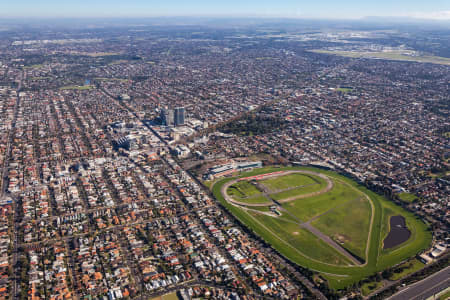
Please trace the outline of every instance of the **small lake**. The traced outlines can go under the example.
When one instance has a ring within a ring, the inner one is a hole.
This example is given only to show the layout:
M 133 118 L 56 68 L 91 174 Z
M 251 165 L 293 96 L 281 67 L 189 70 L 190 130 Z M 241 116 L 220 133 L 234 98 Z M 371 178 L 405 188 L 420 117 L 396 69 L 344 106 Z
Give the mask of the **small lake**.
M 383 249 L 389 249 L 401 244 L 408 240 L 411 234 L 410 230 L 407 228 L 405 218 L 402 216 L 392 216 L 390 219 L 390 231 L 388 235 L 385 239 L 384 241 L 384 245 Z

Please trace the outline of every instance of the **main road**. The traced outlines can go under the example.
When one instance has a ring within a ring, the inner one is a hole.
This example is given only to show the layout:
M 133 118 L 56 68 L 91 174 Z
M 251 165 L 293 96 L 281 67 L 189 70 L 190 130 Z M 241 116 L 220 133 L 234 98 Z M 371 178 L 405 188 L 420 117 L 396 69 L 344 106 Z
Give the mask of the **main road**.
M 427 299 L 449 287 L 450 287 L 450 265 L 442 270 L 430 276 L 423 280 L 413 284 L 412 285 L 388 298 L 388 300 L 423 300 Z
M 6 142 L 7 144 L 5 157 L 2 168 L 0 172 L 1 179 L 0 190 L 0 199 L 6 195 L 7 187 L 5 183 L 12 149 L 12 145 L 13 139 L 15 133 L 16 121 L 17 121 L 20 102 L 20 92 L 22 88 L 22 82 L 24 79 L 24 71 L 20 75 L 19 82 L 17 90 L 16 101 L 14 108 L 13 118 Z M 12 225 L 14 229 L 12 235 L 13 244 L 12 259 L 11 264 L 13 268 L 15 268 L 18 260 L 18 248 L 17 250 L 18 239 L 17 234 L 18 230 L 16 222 L 16 210 L 17 200 L 15 197 L 12 204 L 13 218 L 13 223 Z M 14 282 L 12 294 L 14 298 L 18 298 L 20 292 L 18 288 L 19 275 L 17 272 L 12 277 Z

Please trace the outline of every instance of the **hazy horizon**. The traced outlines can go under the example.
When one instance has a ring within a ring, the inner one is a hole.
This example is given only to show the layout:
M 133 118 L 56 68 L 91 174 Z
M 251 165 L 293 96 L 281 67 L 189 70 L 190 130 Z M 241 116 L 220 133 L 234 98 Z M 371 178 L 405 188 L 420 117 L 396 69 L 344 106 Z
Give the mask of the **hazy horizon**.
M 393 2 L 386 0 L 363 2 L 352 0 L 339 1 L 325 0 L 313 2 L 286 0 L 273 1 L 265 0 L 252 0 L 242 1 L 232 0 L 216 3 L 204 0 L 185 1 L 179 0 L 173 0 L 162 2 L 139 0 L 122 1 L 114 0 L 95 0 L 91 1 L 81 0 L 74 2 L 51 0 L 36 1 L 26 0 L 19 0 L 0 6 L 0 18 L 137 18 L 160 17 L 254 17 L 258 18 L 265 17 L 311 19 L 359 19 L 369 17 L 401 17 L 430 20 L 450 21 L 450 1 L 431 0 L 426 2 L 417 0 L 408 1 L 402 0 Z

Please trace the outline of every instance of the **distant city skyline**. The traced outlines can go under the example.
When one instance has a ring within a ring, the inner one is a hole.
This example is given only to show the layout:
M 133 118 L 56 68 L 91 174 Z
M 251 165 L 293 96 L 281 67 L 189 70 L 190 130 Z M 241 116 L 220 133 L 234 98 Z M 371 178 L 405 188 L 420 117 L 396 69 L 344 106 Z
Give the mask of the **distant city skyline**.
M 133 0 L 126 1 L 112 0 L 88 0 L 69 1 L 47 0 L 37 1 L 25 0 L 17 1 L 3 1 L 3 5 L 0 5 L 0 17 L 16 18 L 43 18 L 98 17 L 145 17 L 168 16 L 224 16 L 247 17 L 278 17 L 301 18 L 346 19 L 355 19 L 370 16 L 389 16 L 408 17 L 437 20 L 450 20 L 450 1 L 440 0 L 432 0 L 428 1 L 414 0 L 409 1 L 405 0 L 392 1 L 388 0 L 368 1 L 345 0 L 341 1 L 326 0 L 318 1 L 280 0 L 276 1 L 270 0 L 250 0 L 244 1 L 232 0 L 216 2 L 217 1 L 197 0 L 186 1 L 180 0 L 157 1 Z

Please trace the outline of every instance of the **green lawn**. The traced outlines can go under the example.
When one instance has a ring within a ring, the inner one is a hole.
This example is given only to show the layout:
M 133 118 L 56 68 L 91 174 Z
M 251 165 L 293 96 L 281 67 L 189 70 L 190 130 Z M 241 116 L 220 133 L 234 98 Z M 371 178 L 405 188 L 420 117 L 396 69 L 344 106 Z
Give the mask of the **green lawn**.
M 298 224 L 298 220 L 294 217 L 293 217 L 287 213 L 286 212 L 282 212 L 282 215 L 278 217 L 280 218 L 278 219 L 281 219 L 289 222 Z
M 238 201 L 243 203 L 252 204 L 256 204 L 271 203 L 271 201 L 264 196 L 262 195 L 258 196 L 257 196 L 241 199 L 235 199 Z M 251 208 L 253 207 L 248 207 Z
M 365 197 L 361 197 L 350 202 L 346 205 L 342 205 L 325 214 L 312 222 L 312 225 L 335 240 L 343 245 L 343 247 L 364 260 L 366 259 L 365 253 L 367 244 L 367 240 L 369 232 L 371 213 L 371 207 L 369 202 Z
M 351 264 L 349 260 L 336 251 L 330 246 L 315 236 L 307 230 L 302 228 L 297 224 L 281 219 L 255 213 L 251 213 L 252 217 L 254 218 L 272 231 L 281 239 L 289 244 L 294 248 L 299 250 L 303 254 L 310 258 L 322 261 L 326 261 L 330 264 L 343 265 L 347 265 Z M 294 249 L 292 249 L 292 255 L 298 255 Z
M 346 93 L 350 92 L 354 89 L 348 88 L 337 88 L 336 90 L 341 92 Z
M 366 296 L 373 292 L 374 291 L 382 287 L 383 286 L 383 282 L 376 282 L 377 281 L 373 282 L 365 283 L 361 286 L 361 291 L 364 296 Z
M 43 67 L 43 64 L 35 64 L 33 65 L 25 66 L 22 68 L 27 69 L 37 69 Z
M 318 182 L 323 181 L 321 178 L 304 174 L 288 174 L 290 175 L 281 176 L 260 181 L 258 181 L 272 191 L 290 188 L 298 186 L 301 186 L 315 184 Z
M 267 227 L 272 225 L 273 221 L 267 221 L 267 225 L 257 220 L 245 211 L 226 202 L 221 194 L 221 186 L 234 178 L 226 178 L 215 183 L 212 189 L 215 197 L 220 202 L 237 218 L 251 230 L 268 242 L 272 247 L 295 263 L 320 273 L 327 280 L 330 287 L 334 289 L 342 289 L 377 272 L 393 266 L 404 260 L 413 256 L 430 245 L 431 241 L 431 235 L 426 225 L 412 214 L 407 212 L 382 196 L 371 191 L 348 178 L 331 171 L 309 167 L 267 167 L 240 174 L 239 177 L 244 177 L 282 170 L 308 170 L 325 174 L 340 184 L 336 184 L 331 192 L 314 197 L 293 201 L 294 205 L 286 207 L 292 212 L 296 212 L 296 216 L 302 220 L 308 220 L 319 213 L 324 212 L 338 205 L 357 198 L 363 193 L 369 196 L 374 206 L 374 222 L 370 236 L 370 243 L 367 264 L 363 266 L 343 266 L 329 265 L 327 260 L 321 261 L 311 259 L 293 246 L 277 236 L 274 232 L 280 231 L 280 227 L 295 225 L 287 219 L 278 221 L 273 226 L 278 226 L 275 231 Z M 390 228 L 385 224 L 387 212 L 405 216 L 407 224 L 412 233 L 411 238 L 400 246 L 390 251 L 382 251 L 382 241 Z M 302 244 L 303 248 L 311 248 L 304 251 L 309 253 L 315 249 L 315 244 L 305 245 L 296 239 L 291 243 Z M 301 239 L 308 239 L 308 234 L 301 234 L 298 230 Z M 351 190 L 349 186 L 356 188 Z M 299 204 L 296 202 L 304 202 Z
M 79 86 L 74 85 L 70 86 L 65 86 L 60 88 L 60 90 L 89 90 L 94 88 L 94 86 L 93 85 L 89 85 Z
M 266 166 L 268 167 L 258 168 L 247 172 L 245 171 L 240 173 L 238 177 L 240 178 L 253 176 L 263 174 L 274 172 L 287 170 L 291 170 L 296 169 L 292 167 L 288 167 L 274 166 Z
M 213 181 L 211 180 L 206 180 L 202 182 L 204 186 L 205 186 L 209 189 L 211 189 L 211 187 L 213 183 Z
M 282 192 L 271 194 L 271 197 L 276 200 L 282 200 L 288 198 L 300 196 L 319 191 L 325 188 L 326 188 L 327 184 L 326 182 L 322 180 L 319 184 L 310 185 L 289 190 Z
M 227 190 L 228 195 L 237 200 L 239 200 L 243 198 L 249 197 L 261 194 L 261 190 L 260 192 L 254 185 L 249 182 L 245 181 L 240 181 L 231 185 Z
M 282 204 L 282 206 L 301 220 L 305 222 L 316 216 L 317 216 L 337 206 L 360 197 L 362 195 L 357 190 L 349 188 L 348 186 L 336 180 L 334 186 L 329 192 L 315 196 L 296 200 L 288 202 Z M 283 199 L 288 197 L 282 197 L 271 195 L 275 200 Z
M 421 269 L 426 265 L 420 261 L 416 259 L 412 260 L 404 263 L 398 266 L 393 270 L 393 275 L 388 279 L 393 280 L 397 280 L 402 278 Z
M 417 196 L 411 193 L 407 193 L 406 192 L 402 193 L 399 193 L 398 195 L 399 199 L 403 201 L 404 202 L 411 203 L 417 200 L 418 198 Z
M 248 207 L 249 209 L 254 210 L 260 211 L 263 212 L 269 212 L 271 211 L 269 206 L 251 206 L 253 207 Z

